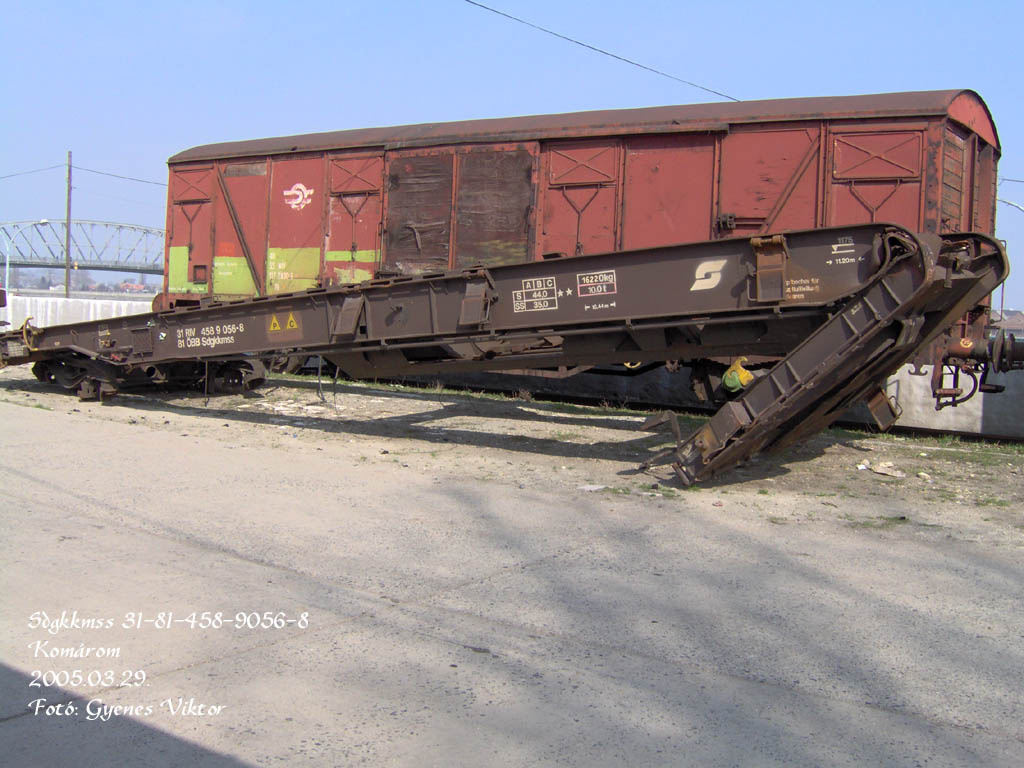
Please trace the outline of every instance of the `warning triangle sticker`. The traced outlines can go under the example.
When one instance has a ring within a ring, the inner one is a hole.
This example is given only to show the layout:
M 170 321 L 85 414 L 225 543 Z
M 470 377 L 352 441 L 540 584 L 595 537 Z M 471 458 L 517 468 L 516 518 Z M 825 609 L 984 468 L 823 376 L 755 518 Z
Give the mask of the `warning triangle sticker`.
M 293 330 L 298 329 L 298 325 L 292 313 L 289 313 L 286 325 L 286 330 Z
M 277 318 L 276 315 L 272 315 L 270 324 L 269 331 L 280 331 L 281 327 Z

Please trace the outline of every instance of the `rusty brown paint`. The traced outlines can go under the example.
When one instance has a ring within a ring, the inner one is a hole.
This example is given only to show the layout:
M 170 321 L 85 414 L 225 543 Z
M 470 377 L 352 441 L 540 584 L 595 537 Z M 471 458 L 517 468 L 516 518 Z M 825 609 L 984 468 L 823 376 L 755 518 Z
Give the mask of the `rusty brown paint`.
M 964 90 L 946 90 L 868 95 L 729 102 L 490 119 L 329 132 L 198 146 L 175 155 L 168 161 L 173 164 L 236 157 L 272 155 L 374 147 L 391 148 L 462 143 L 502 142 L 574 137 L 686 132 L 713 132 L 726 130 L 728 125 L 806 120 L 848 120 L 945 116 L 955 106 L 957 115 L 970 121 L 998 149 L 998 138 L 987 109 L 978 94 Z
M 154 306 L 167 307 L 201 298 L 246 295 L 240 269 L 254 275 L 249 293 L 269 293 L 362 280 L 377 273 L 417 274 L 438 269 L 532 261 L 549 254 L 580 255 L 734 236 L 857 223 L 892 222 L 916 231 L 935 232 L 972 228 L 992 234 L 998 146 L 983 101 L 968 90 L 668 107 L 374 129 L 208 146 L 184 152 L 171 159 L 168 255 L 176 254 L 176 280 Z M 948 138 L 956 132 L 966 140 L 954 148 Z

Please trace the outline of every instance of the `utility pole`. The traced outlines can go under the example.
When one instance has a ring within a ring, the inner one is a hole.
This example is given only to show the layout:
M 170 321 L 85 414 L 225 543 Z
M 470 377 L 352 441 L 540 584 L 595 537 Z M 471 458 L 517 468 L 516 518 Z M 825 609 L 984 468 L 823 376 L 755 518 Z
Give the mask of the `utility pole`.
M 71 207 L 72 185 L 72 152 L 69 150 L 67 154 L 67 179 L 66 202 L 66 221 L 65 244 L 65 296 L 67 299 L 70 295 L 71 247 Z

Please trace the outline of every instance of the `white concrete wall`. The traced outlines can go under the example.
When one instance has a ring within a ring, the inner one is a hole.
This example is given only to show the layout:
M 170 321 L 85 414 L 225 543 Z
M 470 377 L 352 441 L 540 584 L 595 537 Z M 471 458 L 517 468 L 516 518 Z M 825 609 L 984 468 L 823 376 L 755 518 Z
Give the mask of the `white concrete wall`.
M 962 405 L 935 410 L 935 402 L 930 392 L 931 367 L 922 368 L 928 373 L 923 376 L 910 375 L 910 366 L 904 366 L 888 383 L 887 394 L 896 396 L 903 411 L 897 423 L 900 426 L 1007 438 L 1024 439 L 1024 370 L 989 376 L 989 384 L 1005 385 L 1005 391 L 997 394 L 978 394 Z M 968 392 L 971 381 L 961 375 L 960 386 Z M 952 386 L 952 379 L 948 376 L 946 386 Z
M 5 330 L 15 329 L 21 326 L 27 317 L 31 317 L 33 326 L 42 327 L 94 320 L 98 320 L 127 315 L 145 313 L 151 311 L 151 300 L 91 299 L 38 296 L 22 296 L 7 294 L 7 307 L 0 309 L 0 317 L 11 325 L 4 326 Z

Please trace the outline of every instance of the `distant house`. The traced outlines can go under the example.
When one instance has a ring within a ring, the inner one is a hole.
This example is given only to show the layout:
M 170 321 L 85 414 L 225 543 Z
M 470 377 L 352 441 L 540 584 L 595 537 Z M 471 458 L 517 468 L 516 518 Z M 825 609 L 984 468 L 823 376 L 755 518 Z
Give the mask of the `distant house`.
M 993 309 L 991 314 L 992 320 L 992 324 L 1000 328 L 1012 331 L 1024 333 L 1024 311 L 1006 309 L 1001 312 L 997 309 Z

